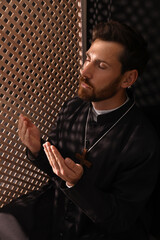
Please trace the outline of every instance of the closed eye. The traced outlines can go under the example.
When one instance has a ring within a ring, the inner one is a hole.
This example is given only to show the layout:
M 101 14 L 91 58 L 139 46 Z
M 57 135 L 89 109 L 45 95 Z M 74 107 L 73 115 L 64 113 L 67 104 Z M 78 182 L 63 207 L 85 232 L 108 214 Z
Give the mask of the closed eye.
M 108 65 L 104 62 L 100 60 L 96 60 L 96 65 L 101 69 L 107 69 L 108 67 Z
M 101 69 L 107 69 L 109 66 L 106 62 L 100 59 L 93 59 L 93 63 L 95 64 L 95 67 L 97 67 Z M 86 56 L 85 62 L 91 62 L 92 60 L 90 55 L 87 51 Z

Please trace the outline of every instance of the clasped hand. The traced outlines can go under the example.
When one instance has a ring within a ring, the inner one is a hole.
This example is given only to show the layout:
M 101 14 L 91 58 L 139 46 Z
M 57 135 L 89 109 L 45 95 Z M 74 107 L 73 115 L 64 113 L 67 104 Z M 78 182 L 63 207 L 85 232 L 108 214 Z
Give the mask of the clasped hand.
M 66 182 L 67 186 L 73 186 L 79 181 L 83 174 L 83 168 L 80 164 L 76 164 L 74 161 L 69 158 L 66 158 L 64 159 L 56 148 L 48 142 L 46 142 L 43 146 L 47 157 L 54 173 Z

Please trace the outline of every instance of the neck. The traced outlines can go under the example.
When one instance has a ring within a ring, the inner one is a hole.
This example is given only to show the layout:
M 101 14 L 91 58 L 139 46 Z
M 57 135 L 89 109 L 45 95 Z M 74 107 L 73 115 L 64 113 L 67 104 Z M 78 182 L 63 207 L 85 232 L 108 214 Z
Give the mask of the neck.
M 112 99 L 108 99 L 96 102 L 92 102 L 93 107 L 97 110 L 111 110 L 119 107 L 123 104 L 124 104 L 127 99 L 127 95 L 125 93 L 121 98 L 115 99 L 115 98 L 111 100 Z

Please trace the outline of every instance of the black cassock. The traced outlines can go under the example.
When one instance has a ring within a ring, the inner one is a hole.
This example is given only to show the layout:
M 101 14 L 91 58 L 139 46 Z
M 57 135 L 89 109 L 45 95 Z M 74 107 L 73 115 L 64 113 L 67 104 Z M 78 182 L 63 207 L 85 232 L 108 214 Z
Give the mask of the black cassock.
M 145 117 L 138 108 L 134 105 L 132 99 L 119 108 L 109 113 L 97 116 L 90 103 L 83 101 L 77 97 L 64 104 L 52 129 L 48 139 L 52 144 L 56 146 L 64 158 L 69 157 L 78 163 L 77 154 L 82 154 L 84 149 L 84 140 L 86 135 L 86 148 L 89 149 L 85 157 L 91 164 L 90 168 L 84 165 L 84 174 L 78 183 L 73 188 L 68 188 L 64 181 L 55 176 L 42 149 L 37 159 L 32 159 L 33 163 L 50 176 L 50 182 L 40 190 L 24 196 L 5 207 L 3 211 L 10 212 L 15 215 L 25 231 L 31 237 L 28 239 L 51 240 L 63 239 L 68 240 L 74 239 L 99 240 L 148 240 L 150 221 L 150 207 L 149 200 L 155 186 L 159 170 L 159 142 L 153 128 Z M 86 129 L 86 121 L 88 115 L 88 124 Z M 29 152 L 28 157 L 31 159 Z

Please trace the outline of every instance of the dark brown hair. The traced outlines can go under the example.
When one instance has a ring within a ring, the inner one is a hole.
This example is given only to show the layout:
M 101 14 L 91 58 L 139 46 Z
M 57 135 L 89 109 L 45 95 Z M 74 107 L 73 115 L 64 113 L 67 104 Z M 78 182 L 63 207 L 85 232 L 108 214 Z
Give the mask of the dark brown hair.
M 96 40 L 96 39 L 100 39 L 106 41 L 111 41 L 116 42 L 120 44 L 124 47 L 124 51 L 123 55 L 119 59 L 122 64 L 122 73 L 127 72 L 125 71 L 136 69 L 140 75 L 143 71 L 147 63 L 149 58 L 149 54 L 147 48 L 147 44 L 143 37 L 137 31 L 130 27 L 125 24 L 116 21 L 110 20 L 110 21 L 98 24 L 93 30 L 92 35 L 92 42 Z

